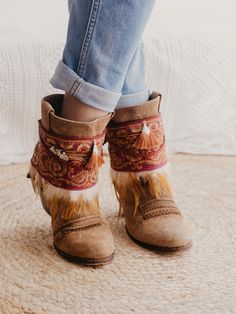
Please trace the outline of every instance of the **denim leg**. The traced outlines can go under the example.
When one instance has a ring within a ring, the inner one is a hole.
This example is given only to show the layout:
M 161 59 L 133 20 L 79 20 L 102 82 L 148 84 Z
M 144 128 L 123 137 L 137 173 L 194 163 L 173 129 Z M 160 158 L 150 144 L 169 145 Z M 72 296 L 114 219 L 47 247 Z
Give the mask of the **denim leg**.
M 72 5 L 72 4 L 74 0 L 68 0 L 68 11 L 70 12 Z
M 146 69 L 145 66 L 145 53 L 144 46 L 142 38 L 136 50 L 128 69 L 123 86 L 122 90 L 122 94 L 116 107 L 116 109 L 124 107 L 127 107 L 136 105 L 141 104 L 149 99 L 150 92 L 149 88 L 144 84 L 146 83 L 145 76 Z
M 85 103 L 100 109 L 107 111 L 113 111 L 117 104 L 123 91 L 128 91 L 133 90 L 128 83 L 124 84 L 127 76 L 136 81 L 139 74 L 133 70 L 129 72 L 130 65 L 133 64 L 132 69 L 135 69 L 135 64 L 137 64 L 137 72 L 140 67 L 137 61 L 140 57 L 140 39 L 153 7 L 156 0 L 121 0 L 117 1 L 111 0 L 74 0 L 71 7 L 67 38 L 62 60 L 59 62 L 54 75 L 51 80 L 51 83 L 54 87 L 59 88 L 73 95 Z M 144 74 L 140 72 L 140 77 Z M 135 90 L 139 89 L 139 84 Z

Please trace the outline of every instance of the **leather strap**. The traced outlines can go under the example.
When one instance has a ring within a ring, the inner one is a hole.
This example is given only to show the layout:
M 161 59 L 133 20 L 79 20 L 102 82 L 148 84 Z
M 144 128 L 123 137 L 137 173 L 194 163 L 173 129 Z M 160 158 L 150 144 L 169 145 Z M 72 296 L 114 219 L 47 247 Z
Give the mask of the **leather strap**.
M 143 218 L 144 220 L 164 215 L 174 214 L 181 215 L 181 213 L 179 209 L 176 206 L 175 202 L 171 199 L 154 199 L 142 204 L 141 203 L 139 208 Z

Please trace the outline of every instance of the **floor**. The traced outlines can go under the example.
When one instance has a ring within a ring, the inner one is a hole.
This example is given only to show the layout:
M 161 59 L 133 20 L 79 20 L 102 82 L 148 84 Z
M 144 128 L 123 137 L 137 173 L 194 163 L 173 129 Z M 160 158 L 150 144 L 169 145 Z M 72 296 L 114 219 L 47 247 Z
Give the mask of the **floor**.
M 0 167 L 0 253 L 0 313 L 38 313 L 112 313 L 116 314 L 141 313 L 201 314 L 212 313 L 236 313 L 236 197 L 236 157 L 229 157 L 176 155 L 171 157 L 173 182 L 176 193 L 176 200 L 192 227 L 194 245 L 189 251 L 173 254 L 161 255 L 138 246 L 129 239 L 125 231 L 123 219 L 117 220 L 118 206 L 109 177 L 108 160 L 102 170 L 101 183 L 101 203 L 105 213 L 109 220 L 114 234 L 116 250 L 114 262 L 110 265 L 98 269 L 79 266 L 66 262 L 54 251 L 51 238 L 50 219 L 42 209 L 38 199 L 36 201 L 29 182 L 25 177 L 27 170 L 27 164 L 19 164 Z

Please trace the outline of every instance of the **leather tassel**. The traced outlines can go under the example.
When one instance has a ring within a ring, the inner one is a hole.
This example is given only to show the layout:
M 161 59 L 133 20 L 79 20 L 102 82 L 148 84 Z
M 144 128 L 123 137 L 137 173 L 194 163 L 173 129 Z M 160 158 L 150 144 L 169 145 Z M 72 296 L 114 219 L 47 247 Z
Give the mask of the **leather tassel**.
M 86 169 L 94 170 L 95 169 L 99 168 L 104 162 L 102 154 L 100 153 L 96 144 L 97 143 L 94 143 L 93 148 L 93 150 L 89 160 L 87 164 L 86 165 Z
M 145 122 L 143 124 L 142 130 L 135 143 L 134 142 L 134 147 L 138 149 L 150 149 L 154 148 L 159 144 L 158 139 L 153 131 L 149 128 Z

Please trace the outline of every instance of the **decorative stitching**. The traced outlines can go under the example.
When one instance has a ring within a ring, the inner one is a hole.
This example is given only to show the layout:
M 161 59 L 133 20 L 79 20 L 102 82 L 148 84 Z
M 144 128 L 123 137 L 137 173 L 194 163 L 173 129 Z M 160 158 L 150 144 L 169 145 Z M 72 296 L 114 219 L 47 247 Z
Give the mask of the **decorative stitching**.
M 149 213 L 143 215 L 143 219 L 145 220 L 156 217 L 160 216 L 173 214 L 180 215 L 181 215 L 180 211 L 176 208 L 164 208 L 158 211 L 149 212 Z
M 90 226 L 80 227 L 79 227 L 72 229 L 63 229 L 62 227 L 62 230 L 61 230 L 56 233 L 60 232 L 62 236 L 66 234 L 78 231 L 91 229 L 102 225 L 102 223 L 96 223 L 98 224 L 94 224 Z

